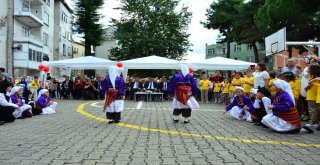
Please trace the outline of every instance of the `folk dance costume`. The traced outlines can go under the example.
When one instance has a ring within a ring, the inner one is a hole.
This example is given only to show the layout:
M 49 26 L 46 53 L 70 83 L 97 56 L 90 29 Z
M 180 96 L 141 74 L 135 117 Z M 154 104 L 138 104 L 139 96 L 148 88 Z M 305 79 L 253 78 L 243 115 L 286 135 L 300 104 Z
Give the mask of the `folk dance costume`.
M 32 107 L 30 105 L 26 104 L 25 105 L 25 101 L 20 95 L 22 92 L 22 87 L 18 86 L 16 86 L 12 88 L 10 94 L 10 99 L 11 103 L 18 105 L 19 109 L 17 107 L 14 112 L 14 116 L 17 118 L 27 118 L 32 117 L 32 112 L 31 114 Z M 18 92 L 21 91 L 20 93 Z
M 271 92 L 270 94 L 269 90 L 264 87 L 258 89 L 250 89 L 253 90 L 257 90 L 256 94 L 257 93 L 261 93 L 263 96 L 262 98 L 256 99 L 254 101 L 253 105 L 255 113 L 256 119 L 257 122 L 261 122 L 262 118 L 266 115 L 272 113 L 272 110 L 268 109 L 268 106 L 271 105 L 271 101 L 269 97 L 271 97 Z
M 287 82 L 277 79 L 279 80 L 274 81 L 274 85 L 281 90 L 277 92 L 274 96 L 274 100 L 273 104 L 272 113 L 267 114 L 262 120 L 261 122 L 268 127 L 278 132 L 287 133 L 298 133 L 299 131 L 302 133 L 307 132 L 311 133 L 314 132 L 306 127 L 301 128 L 301 124 L 299 115 L 297 110 L 295 107 L 294 95 L 290 86 Z
M 184 118 L 184 123 L 189 123 L 189 119 L 191 116 L 191 110 L 197 108 L 199 108 L 199 104 L 197 102 L 194 97 L 197 93 L 197 88 L 196 83 L 194 80 L 193 76 L 189 74 L 189 70 L 187 66 L 185 65 L 180 65 L 179 67 L 180 73 L 174 75 L 170 81 L 169 83 L 168 94 L 175 97 L 174 98 L 172 104 L 173 110 L 174 108 L 173 115 L 173 119 L 175 123 L 179 121 L 179 115 L 182 114 L 182 115 L 185 119 Z
M 254 110 L 251 99 L 248 96 L 244 95 L 244 89 L 241 87 L 235 87 L 235 91 L 240 90 L 243 92 L 243 96 L 242 97 L 236 96 L 234 97 L 233 102 L 226 107 L 226 111 L 230 111 L 230 116 L 236 119 L 245 121 L 252 122 Z M 245 110 L 244 108 L 245 106 L 248 107 L 248 110 Z
M 0 80 L 0 121 L 7 122 L 12 122 L 16 119 L 14 113 L 16 108 L 18 108 L 18 105 L 14 104 L 10 102 L 10 96 L 6 95 L 7 91 L 7 90 L 10 86 L 11 89 L 11 85 L 8 81 L 4 80 Z
M 43 89 L 39 91 L 39 96 L 37 102 L 36 100 L 36 104 L 35 109 L 38 109 L 36 110 L 42 113 L 40 114 L 52 114 L 56 113 L 56 109 L 57 103 L 55 102 L 54 101 L 51 105 L 50 102 L 51 101 L 50 97 L 45 93 L 50 92 L 46 89 Z
M 102 82 L 102 87 L 103 93 L 107 94 L 106 95 L 104 105 L 104 111 L 106 111 L 106 116 L 109 121 L 110 124 L 114 122 L 119 123 L 121 119 L 121 111 L 123 111 L 124 107 L 125 86 L 125 81 L 119 75 L 119 68 L 115 66 L 111 66 L 108 71 L 109 75 L 106 79 L 105 77 L 103 84 Z

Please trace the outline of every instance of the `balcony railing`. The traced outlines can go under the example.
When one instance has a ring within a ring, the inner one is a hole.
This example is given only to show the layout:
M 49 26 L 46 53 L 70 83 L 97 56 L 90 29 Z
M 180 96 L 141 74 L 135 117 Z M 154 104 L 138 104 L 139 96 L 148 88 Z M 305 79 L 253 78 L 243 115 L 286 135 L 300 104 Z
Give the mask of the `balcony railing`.
M 38 27 L 43 26 L 42 13 L 41 11 L 35 10 L 31 8 L 23 7 L 25 8 L 16 8 L 14 12 L 14 15 L 16 19 L 25 24 L 29 26 L 30 27 Z

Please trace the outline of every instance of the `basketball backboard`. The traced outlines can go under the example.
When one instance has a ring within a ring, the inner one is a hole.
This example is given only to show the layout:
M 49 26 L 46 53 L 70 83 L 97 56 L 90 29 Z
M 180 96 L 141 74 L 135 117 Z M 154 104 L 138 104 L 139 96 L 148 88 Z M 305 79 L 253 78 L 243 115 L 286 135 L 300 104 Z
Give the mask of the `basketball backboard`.
M 286 45 L 286 28 L 284 28 L 272 34 L 265 38 L 265 42 L 266 56 L 268 56 L 285 50 Z

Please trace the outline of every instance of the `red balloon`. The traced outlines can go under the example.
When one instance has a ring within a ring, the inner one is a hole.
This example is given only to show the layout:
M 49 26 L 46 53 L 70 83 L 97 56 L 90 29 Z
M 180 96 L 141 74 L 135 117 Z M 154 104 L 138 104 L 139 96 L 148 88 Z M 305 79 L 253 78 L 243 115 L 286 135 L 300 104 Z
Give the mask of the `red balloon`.
M 191 68 L 189 68 L 189 72 L 192 73 L 193 71 L 193 69 Z
M 43 70 L 44 72 L 48 72 L 49 71 L 49 67 L 44 67 Z
M 38 67 L 41 71 L 44 67 L 41 63 Z
M 121 62 L 119 62 L 115 65 L 118 65 L 116 66 L 120 68 L 123 67 L 123 63 Z

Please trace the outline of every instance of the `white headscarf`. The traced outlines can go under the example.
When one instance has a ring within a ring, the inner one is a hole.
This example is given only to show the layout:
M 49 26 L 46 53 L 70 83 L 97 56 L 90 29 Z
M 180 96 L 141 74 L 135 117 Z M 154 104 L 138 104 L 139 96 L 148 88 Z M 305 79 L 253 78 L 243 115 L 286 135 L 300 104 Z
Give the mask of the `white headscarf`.
M 47 89 L 43 89 L 41 90 L 40 90 L 38 95 L 38 99 L 44 94 L 49 91 Z
M 119 74 L 119 68 L 116 66 L 110 66 L 108 70 L 109 77 L 112 85 L 115 90 L 115 82 L 116 78 Z
M 189 74 L 189 67 L 188 69 L 187 65 L 184 64 L 180 64 L 179 67 L 179 69 L 182 73 L 184 77 L 188 74 Z
M 20 86 L 14 86 L 11 90 L 9 95 L 11 96 L 15 95 L 15 93 L 19 91 L 19 90 L 23 88 Z
M 295 100 L 294 97 L 290 84 L 283 80 L 277 79 L 278 80 L 274 81 L 274 85 L 278 88 L 282 89 L 283 91 L 289 94 L 294 104 L 295 104 Z
M 235 87 L 235 91 L 238 90 L 242 90 L 242 92 L 244 92 L 244 88 L 239 86 L 237 86 Z
M 250 93 L 252 93 L 256 95 L 258 90 L 259 89 L 254 89 L 253 87 L 250 91 Z

